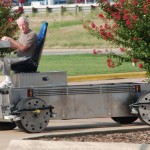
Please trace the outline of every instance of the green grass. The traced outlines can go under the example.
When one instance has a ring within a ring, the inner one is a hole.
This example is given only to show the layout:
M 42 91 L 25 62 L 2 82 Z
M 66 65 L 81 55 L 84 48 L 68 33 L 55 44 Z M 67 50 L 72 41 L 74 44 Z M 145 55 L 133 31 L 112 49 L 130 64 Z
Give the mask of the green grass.
M 68 76 L 88 75 L 95 74 L 102 74 L 117 73 L 132 72 L 136 72 L 143 71 L 135 67 L 133 67 L 131 63 L 125 63 L 122 65 L 118 67 L 114 68 L 108 68 L 106 62 L 107 58 L 106 56 L 89 54 L 80 54 L 76 55 L 52 55 L 42 56 L 39 66 L 38 70 L 41 72 L 54 71 L 67 71 Z
M 38 33 L 40 29 L 43 22 L 43 21 L 47 21 L 49 25 L 48 27 L 46 39 L 44 48 L 46 49 L 59 48 L 93 48 L 110 47 L 111 45 L 111 43 L 109 43 L 101 39 L 97 39 L 97 38 L 91 35 L 83 28 L 82 21 L 84 19 L 92 19 L 97 20 L 95 19 L 95 15 L 96 17 L 98 12 L 94 12 L 91 14 L 87 14 L 85 15 L 81 13 L 76 16 L 73 14 L 67 14 L 63 16 L 57 15 L 59 14 L 54 14 L 44 15 L 38 14 L 34 16 L 30 15 L 29 17 L 30 23 L 31 28 L 37 33 Z
M 66 27 L 78 25 L 81 25 L 81 21 L 79 20 L 74 20 L 70 21 L 56 21 L 52 23 L 50 23 L 49 28 L 50 29 L 56 29 Z

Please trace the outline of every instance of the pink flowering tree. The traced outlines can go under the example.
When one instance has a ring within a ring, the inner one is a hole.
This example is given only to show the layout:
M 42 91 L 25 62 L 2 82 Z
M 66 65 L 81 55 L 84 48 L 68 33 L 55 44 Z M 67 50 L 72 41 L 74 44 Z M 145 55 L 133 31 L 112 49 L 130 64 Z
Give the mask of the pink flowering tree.
M 16 32 L 17 34 L 18 27 L 16 22 L 16 18 L 17 20 L 21 15 L 23 11 L 23 8 L 21 7 L 16 8 L 18 9 L 13 9 L 12 5 L 10 4 L 12 3 L 3 3 L 3 1 L 0 1 L 0 39 L 4 36 L 8 36 L 14 38 L 15 38 Z M 0 57 L 5 56 L 5 55 L 10 53 L 13 50 L 11 49 L 5 49 L 1 48 L 0 51 Z
M 97 17 L 98 17 L 98 19 L 102 20 L 103 23 L 99 24 L 97 24 L 92 21 L 84 22 L 83 27 L 89 31 L 89 33 L 100 38 L 104 39 L 104 40 L 112 42 L 120 47 L 120 51 L 124 54 L 123 55 L 119 55 L 112 53 L 112 52 L 108 54 L 108 58 L 107 61 L 108 67 L 114 67 L 120 65 L 124 62 L 131 62 L 138 65 L 139 68 L 146 70 L 148 77 L 150 77 L 150 0 L 116 0 L 114 4 L 110 4 L 108 0 L 98 0 L 99 5 L 102 10 L 103 13 L 99 13 Z M 94 53 L 98 52 L 95 49 Z

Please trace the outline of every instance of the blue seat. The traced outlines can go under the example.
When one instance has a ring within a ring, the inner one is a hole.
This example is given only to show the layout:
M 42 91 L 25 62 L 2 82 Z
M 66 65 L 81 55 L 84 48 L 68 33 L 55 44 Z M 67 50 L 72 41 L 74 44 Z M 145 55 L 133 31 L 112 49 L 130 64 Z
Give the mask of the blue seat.
M 38 67 L 42 52 L 46 36 L 48 24 L 47 22 L 44 22 L 42 25 L 41 29 L 38 35 L 38 44 L 35 50 L 35 52 L 32 57 L 29 58 L 25 60 L 11 64 L 11 70 L 12 70 L 16 73 L 25 72 L 23 73 L 36 72 Z

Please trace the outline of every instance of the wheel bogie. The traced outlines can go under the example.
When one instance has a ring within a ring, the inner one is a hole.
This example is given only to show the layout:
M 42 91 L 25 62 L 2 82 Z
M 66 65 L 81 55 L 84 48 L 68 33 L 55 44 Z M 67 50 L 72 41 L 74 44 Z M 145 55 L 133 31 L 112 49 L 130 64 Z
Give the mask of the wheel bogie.
M 37 133 L 42 131 L 47 127 L 49 120 L 50 116 L 50 112 L 46 104 L 43 100 L 35 98 L 30 98 L 20 102 L 17 107 L 21 110 L 20 116 L 20 120 L 16 121 L 16 123 L 19 129 L 21 129 L 23 131 L 33 133 Z M 48 109 L 45 109 L 46 108 Z M 41 109 L 43 110 L 40 110 Z
M 150 125 L 150 92 L 149 92 L 147 93 L 146 93 L 139 98 L 138 103 L 138 113 L 140 120 L 146 124 Z

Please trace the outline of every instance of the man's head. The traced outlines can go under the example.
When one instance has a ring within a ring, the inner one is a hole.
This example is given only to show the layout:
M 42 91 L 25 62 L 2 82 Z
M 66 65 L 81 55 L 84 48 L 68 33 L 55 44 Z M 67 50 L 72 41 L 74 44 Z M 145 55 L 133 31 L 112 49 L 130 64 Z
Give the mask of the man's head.
M 29 31 L 29 23 L 27 18 L 22 16 L 23 17 L 20 17 L 17 21 L 18 26 L 21 31 L 21 32 L 26 33 L 30 32 Z

